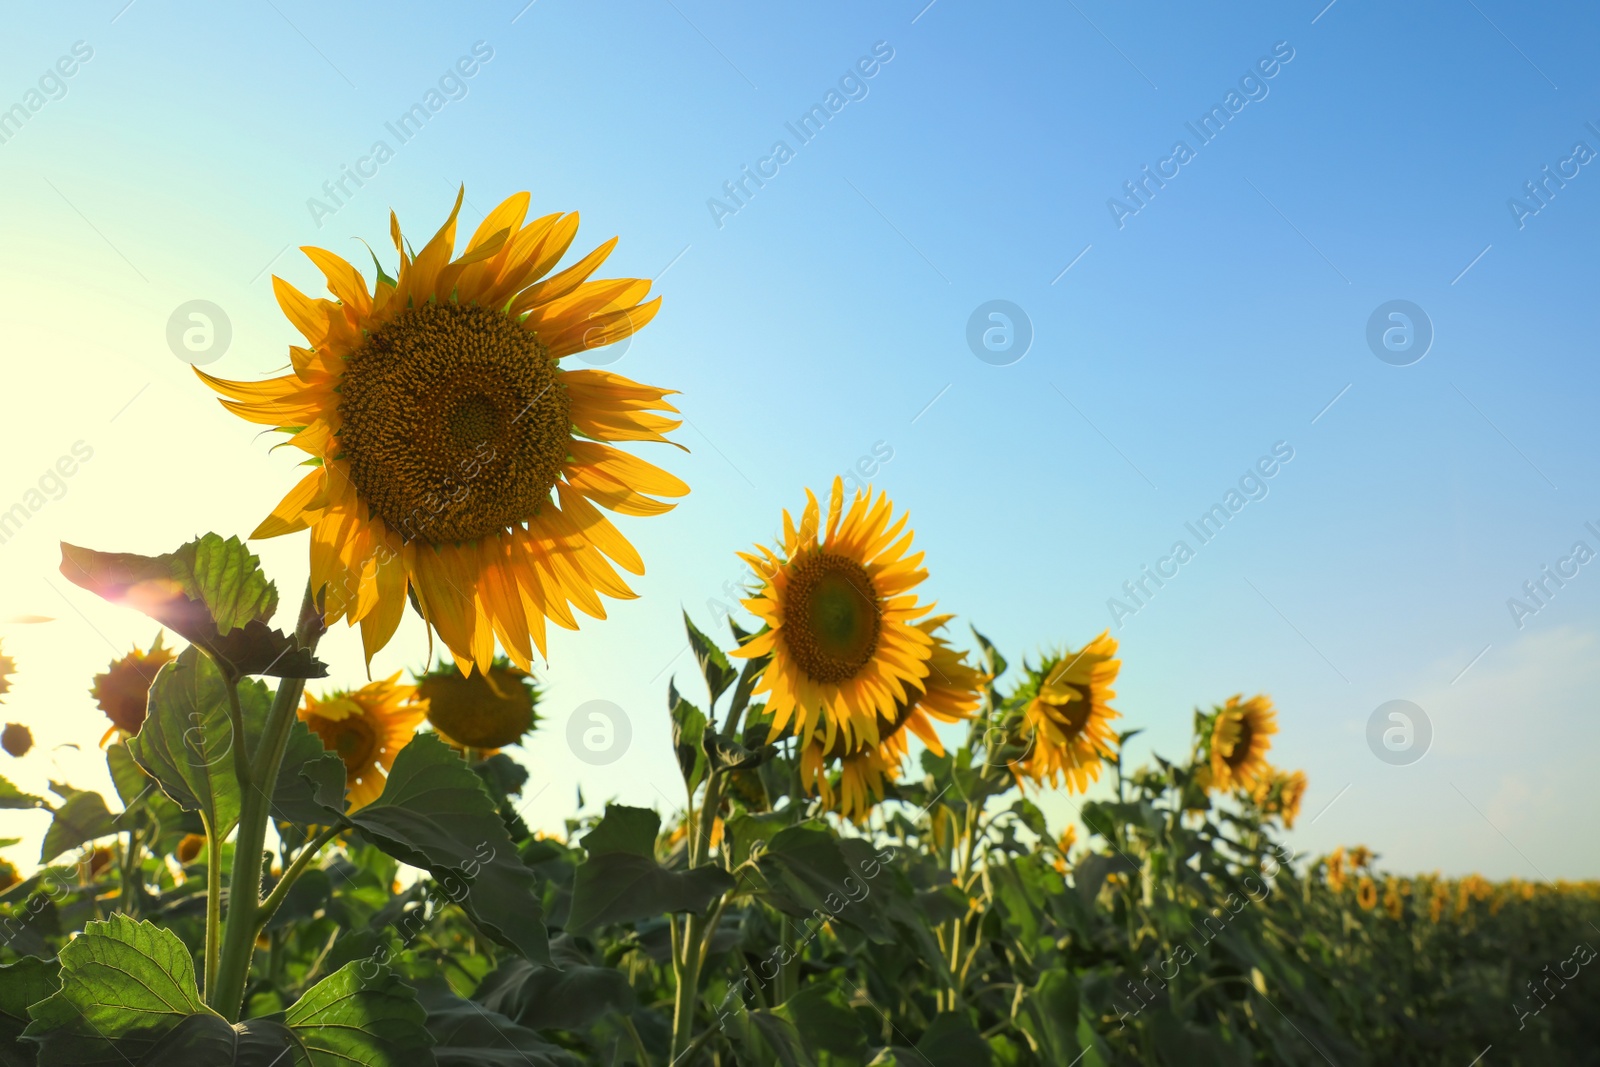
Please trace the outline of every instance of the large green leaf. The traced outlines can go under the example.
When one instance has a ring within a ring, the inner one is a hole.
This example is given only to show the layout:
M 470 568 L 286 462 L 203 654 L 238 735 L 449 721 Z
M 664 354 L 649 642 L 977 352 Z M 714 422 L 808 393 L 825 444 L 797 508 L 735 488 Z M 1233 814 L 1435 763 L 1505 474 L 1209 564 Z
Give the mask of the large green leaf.
M 197 991 L 192 956 L 175 934 L 150 923 L 115 914 L 109 921 L 93 921 L 60 952 L 60 990 L 28 1008 L 32 1019 L 22 1037 L 38 1047 L 38 1067 L 185 1067 L 190 1064 L 212 1067 L 320 1067 L 324 1064 L 354 1063 L 369 1067 L 411 1067 L 432 1042 L 423 1026 L 424 1014 L 411 991 L 386 969 L 367 964 L 368 977 L 352 963 L 314 986 L 286 1013 L 233 1025 L 205 1005 Z
M 706 755 L 702 748 L 702 740 L 707 724 L 706 716 L 693 704 L 683 699 L 677 692 L 674 684 L 670 682 L 668 700 L 672 725 L 672 737 L 674 750 L 682 774 L 691 794 L 705 780 L 707 768 Z
M 1044 1053 L 1047 1062 L 1072 1062 L 1080 1053 L 1076 1036 L 1079 1020 L 1079 1000 L 1076 980 L 1064 969 L 1046 971 L 1036 984 L 1021 1001 L 1021 1011 L 1018 1022 L 1022 1029 L 1028 1032 Z
M 867 1039 L 859 1017 L 849 1006 L 840 988 L 828 982 L 813 980 L 772 1012 L 791 1022 L 808 1052 L 816 1059 L 818 1052 L 826 1052 L 842 1058 L 847 1062 L 858 1063 L 866 1059 Z
M 40 864 L 48 863 L 63 852 L 117 832 L 116 822 L 99 793 L 79 790 L 53 782 L 51 788 L 65 799 L 54 810 L 54 818 L 43 839 Z
M 342 815 L 343 768 L 321 759 L 306 764 L 301 774 L 312 781 L 327 822 L 352 826 L 386 853 L 410 865 L 430 871 L 449 896 L 483 929 L 536 962 L 550 962 L 535 873 L 523 864 L 484 782 L 455 751 L 429 732 L 415 736 L 396 756 L 379 799 L 348 815 Z
M 36 1046 L 18 1042 L 29 1021 L 28 1008 L 52 995 L 59 987 L 59 964 L 31 956 L 24 956 L 14 963 L 0 966 L 0 1067 L 34 1067 Z
M 882 886 L 873 886 L 883 871 L 867 861 L 872 847 L 864 841 L 850 843 L 849 853 L 862 853 L 847 859 L 845 843 L 820 822 L 808 822 L 782 830 L 769 840 L 757 863 L 766 885 L 763 894 L 777 908 L 796 918 L 838 918 L 883 944 L 897 940 L 893 927 L 882 917 Z
M 713 641 L 697 628 L 685 610 L 683 617 L 690 645 L 704 677 L 710 694 L 709 708 L 714 712 L 717 699 L 736 679 L 738 675 L 723 652 Z
M 473 996 L 484 1006 L 532 1029 L 582 1030 L 610 1011 L 626 1014 L 634 1009 L 634 993 L 625 973 L 610 967 L 592 966 L 579 955 L 552 951 L 560 967 L 533 964 L 523 959 L 508 959 L 486 977 Z
M 457 997 L 442 980 L 430 980 L 419 985 L 417 997 L 427 1011 L 427 1027 L 436 1043 L 433 1054 L 438 1067 L 581 1067 L 579 1060 L 564 1049 L 546 1040 L 537 1033 L 482 1005 Z
M 136 608 L 194 643 L 223 664 L 236 676 L 259 674 L 296 678 L 325 677 L 327 668 L 293 637 L 267 626 L 277 607 L 277 590 L 260 572 L 258 559 L 236 538 L 209 533 L 173 552 L 154 557 L 128 553 L 106 553 L 62 543 L 61 573 L 72 582 L 108 600 Z
M 192 645 L 160 670 L 151 686 L 147 716 L 138 734 L 126 743 L 140 767 L 159 782 L 164 792 L 184 810 L 199 811 L 220 840 L 237 824 L 242 795 L 235 773 L 235 743 L 249 744 L 234 737 L 227 692 L 232 684 L 215 662 Z M 236 686 L 247 737 L 260 729 L 272 702 L 264 683 L 249 678 Z
M 43 798 L 23 792 L 6 778 L 0 776 L 0 809 L 24 809 L 40 807 L 44 803 Z
M 653 847 L 659 828 L 659 816 L 652 810 L 610 804 L 601 823 L 585 837 L 582 843 L 589 855 L 576 872 L 569 928 L 580 933 L 606 923 L 624 923 L 674 912 L 704 912 L 713 901 L 734 887 L 734 879 L 723 869 L 709 865 L 686 871 L 665 870 L 654 858 Z

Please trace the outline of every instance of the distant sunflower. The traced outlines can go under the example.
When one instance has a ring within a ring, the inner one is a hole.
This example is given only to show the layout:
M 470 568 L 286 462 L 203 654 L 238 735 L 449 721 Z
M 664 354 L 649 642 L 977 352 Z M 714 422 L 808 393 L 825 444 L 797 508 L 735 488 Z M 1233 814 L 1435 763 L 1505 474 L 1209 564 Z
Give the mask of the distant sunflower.
M 896 721 L 898 709 L 926 685 L 934 639 L 915 621 L 932 610 L 932 604 L 920 604 L 912 590 L 927 577 L 920 553 L 910 554 L 912 538 L 905 513 L 895 520 L 889 498 L 880 492 L 875 501 L 858 490 L 846 513 L 842 479 L 834 479 L 825 529 L 816 498 L 809 490 L 799 529 L 784 511 L 784 540 L 778 552 L 757 545 L 760 555 L 739 553 L 763 582 L 756 595 L 742 603 L 767 626 L 730 655 L 746 658 L 771 655 L 754 693 L 766 695 L 774 739 L 793 722 L 796 735 L 808 739 L 821 728 L 824 748 L 833 747 L 837 733 L 846 752 L 880 741 L 880 723 Z
M 1326 874 L 1327 882 L 1331 890 L 1337 894 L 1342 892 L 1346 883 L 1346 860 L 1344 847 L 1338 846 L 1326 858 Z
M 427 704 L 427 718 L 441 736 L 456 746 L 484 750 L 493 750 L 519 741 L 534 726 L 537 692 L 526 672 L 501 661 L 486 672 L 475 669 L 465 676 L 454 666 L 444 665 L 418 680 L 417 695 Z
M 1265 815 L 1278 815 L 1286 829 L 1292 829 L 1299 813 L 1309 782 L 1304 771 L 1283 772 L 1274 770 L 1269 776 L 1258 778 L 1252 797 Z
M 1403 916 L 1404 908 L 1403 899 L 1395 880 L 1387 880 L 1383 900 L 1385 910 L 1391 919 L 1398 921 Z
M 16 666 L 14 659 L 8 656 L 0 655 L 0 697 L 9 692 L 11 676 L 16 672 Z
M 1246 701 L 1236 694 L 1217 712 L 1211 735 L 1209 759 L 1209 784 L 1219 791 L 1228 792 L 1235 788 L 1251 791 L 1271 769 L 1265 758 L 1271 744 L 1270 737 L 1277 732 L 1276 714 L 1269 697 L 1259 694 Z
M 1051 658 L 1040 668 L 1037 687 L 1023 711 L 1025 753 L 1010 765 L 1016 778 L 1054 787 L 1064 778 L 1068 791 L 1082 794 L 1099 777 L 1103 761 L 1116 755 L 1118 738 L 1110 723 L 1121 715 L 1109 705 L 1116 695 L 1112 687 L 1120 670 L 1116 640 L 1104 632 L 1080 650 Z
M 298 717 L 320 738 L 325 748 L 339 755 L 346 767 L 349 806 L 352 811 L 373 802 L 382 793 L 387 773 L 400 749 L 410 741 L 426 714 L 426 705 L 416 699 L 416 687 L 397 684 L 399 672 L 387 679 L 371 682 L 355 691 L 338 691 L 319 698 L 307 693 Z
M 1066 874 L 1070 868 L 1070 852 L 1077 842 L 1077 833 L 1076 826 L 1069 824 L 1064 832 L 1060 836 L 1055 845 L 1057 856 L 1053 865 L 1057 873 Z
M 634 597 L 606 557 L 634 575 L 644 573 L 639 555 L 595 505 L 623 514 L 653 516 L 675 506 L 654 498 L 683 496 L 689 488 L 677 478 L 612 446 L 609 442 L 659 441 L 681 422 L 652 412 L 675 412 L 663 391 L 596 368 L 564 370 L 558 359 L 626 338 L 654 318 L 660 298 L 642 303 L 652 283 L 639 279 L 587 281 L 616 245 L 614 238 L 560 273 L 545 277 L 568 250 L 578 229 L 578 214 L 550 214 L 524 225 L 530 194 L 518 193 L 491 210 L 459 257 L 452 259 L 461 194 L 444 225 L 419 253 L 411 255 L 391 212 L 391 233 L 401 261 L 397 281 L 379 273 L 373 292 L 351 264 L 324 249 L 304 247 L 337 300 L 311 299 L 274 276 L 278 304 L 308 344 L 290 349 L 293 373 L 261 382 L 233 383 L 198 372 L 235 414 L 293 435 L 286 442 L 310 454 L 315 466 L 252 534 L 264 538 L 311 529 L 311 580 L 326 596 L 327 619 L 360 623 L 367 661 L 392 638 L 410 596 L 460 665 L 492 666 L 496 638 L 520 667 L 531 670 L 531 642 L 544 654 L 547 621 L 576 630 L 569 602 L 594 619 L 606 617 L 599 595 Z
M 894 718 L 878 722 L 876 744 L 859 737 L 854 748 L 846 744 L 844 733 L 837 733 L 829 744 L 825 729 L 816 729 L 800 753 L 801 780 L 808 790 L 820 796 L 824 806 L 859 824 L 885 795 L 887 784 L 898 779 L 909 751 L 909 734 L 917 735 L 935 755 L 943 756 L 945 750 L 934 728 L 934 720 L 949 723 L 970 718 L 978 705 L 980 690 L 988 681 L 987 675 L 965 663 L 965 653 L 954 650 L 938 631 L 952 616 L 936 616 L 915 625 L 933 641 L 926 686 L 913 690 L 908 700 L 897 705 Z M 839 785 L 836 793 L 827 768 L 835 761 L 839 766 Z
M 1372 910 L 1378 905 L 1378 893 L 1376 885 L 1371 875 L 1363 874 L 1358 881 L 1357 894 L 1357 900 L 1359 907 L 1363 910 Z
M 174 653 L 163 646 L 162 635 L 158 634 L 152 646 L 145 652 L 137 648 L 109 665 L 107 671 L 96 675 L 90 694 L 112 723 L 99 742 L 103 748 L 119 732 L 124 736 L 131 736 L 138 733 L 146 716 L 149 691 L 159 670 L 174 658 Z

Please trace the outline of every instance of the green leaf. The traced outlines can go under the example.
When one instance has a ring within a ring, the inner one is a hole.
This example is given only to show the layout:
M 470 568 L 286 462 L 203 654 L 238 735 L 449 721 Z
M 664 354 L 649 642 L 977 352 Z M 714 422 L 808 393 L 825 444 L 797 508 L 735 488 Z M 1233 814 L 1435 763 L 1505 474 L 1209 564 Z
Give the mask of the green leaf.
M 271 809 L 274 818 L 302 825 L 332 825 L 335 820 L 318 795 L 318 789 L 326 789 L 328 797 L 342 797 L 346 784 L 346 769 L 342 760 L 337 754 L 325 750 L 319 738 L 302 722 L 297 720 L 292 725 L 274 791 Z M 254 737 L 258 735 L 247 720 L 247 733 Z M 341 814 L 344 806 L 341 802 L 336 810 Z
M 569 928 L 581 932 L 606 923 L 625 923 L 673 912 L 703 912 L 713 901 L 734 887 L 734 879 L 719 867 L 707 865 L 688 871 L 670 871 L 660 866 L 653 856 L 654 843 L 659 831 L 659 816 L 652 810 L 610 804 L 602 821 L 581 842 L 590 855 L 575 873 Z
M 478 926 L 530 959 L 549 963 L 548 946 L 535 873 L 523 865 L 485 784 L 457 753 L 431 733 L 421 733 L 404 746 L 396 756 L 379 799 L 348 815 L 340 815 L 343 775 L 334 780 L 332 763 L 321 759 L 309 764 L 302 773 L 315 780 L 315 797 L 329 820 L 357 828 L 366 839 L 400 861 L 429 871 Z
M 1038 982 L 1019 1002 L 1022 1009 L 1018 1023 L 1044 1051 L 1046 1062 L 1070 1063 L 1081 1053 L 1076 1037 L 1079 1018 L 1078 988 L 1075 979 L 1064 970 L 1049 970 L 1042 974 Z
M 425 1025 L 426 1013 L 413 990 L 389 969 L 370 961 L 350 962 L 315 985 L 279 1018 L 309 1054 L 312 1065 L 359 1064 L 365 1067 L 415 1067 L 434 1043 Z
M 44 805 L 43 798 L 23 792 L 6 778 L 0 776 L 0 809 L 24 809 L 40 807 Z
M 609 1012 L 628 1013 L 634 1009 L 635 996 L 626 974 L 613 968 L 593 966 L 580 959 L 559 959 L 560 967 L 536 965 L 522 959 L 508 959 L 486 977 L 473 996 L 484 1006 L 534 1030 L 557 1029 L 579 1032 Z
M 12 964 L 0 965 L 0 1067 L 34 1067 L 36 1046 L 19 1044 L 18 1040 L 29 1022 L 28 1008 L 52 995 L 59 987 L 59 964 L 32 956 L 24 956 Z
M 427 1027 L 435 1042 L 433 1061 L 440 1067 L 581 1067 L 581 1062 L 570 1053 L 496 1011 L 456 996 L 441 978 L 422 982 L 417 991 L 418 1000 L 427 1010 Z
M 1140 868 L 1125 855 L 1091 853 L 1082 857 L 1074 864 L 1072 873 L 1075 886 L 1085 903 L 1093 903 L 1107 877 L 1113 873 L 1135 874 Z
M 997 678 L 1004 673 L 1008 666 L 1007 662 L 988 638 L 972 626 L 972 632 L 982 648 L 986 662 L 986 670 L 993 678 Z
M 772 837 L 756 864 L 767 882 L 765 895 L 773 905 L 796 918 L 835 917 L 867 934 L 880 944 L 898 940 L 893 928 L 880 915 L 881 893 L 874 893 L 871 881 L 882 872 L 865 859 L 872 851 L 869 842 L 858 842 L 864 853 L 854 864 L 846 856 L 841 839 L 819 822 L 812 821 L 785 829 Z
M 992 1053 L 989 1047 L 964 1015 L 941 1013 L 935 1017 L 916 1045 L 916 1050 L 931 1067 L 988 1067 L 992 1060 Z M 1050 1060 L 1045 1062 L 1071 1062 Z
M 238 821 L 241 799 L 240 787 L 234 772 L 234 739 L 228 694 L 231 682 L 211 659 L 192 646 L 160 669 L 150 689 L 148 714 L 138 734 L 126 743 L 140 767 L 159 782 L 163 791 L 184 810 L 199 810 L 219 840 L 227 836 Z M 248 737 L 252 722 L 260 729 L 269 709 L 271 699 L 263 682 L 247 679 L 237 686 Z
M 727 1032 L 740 1055 L 738 1063 L 774 1064 L 780 1067 L 815 1067 L 815 1062 L 806 1048 L 801 1036 L 793 1022 L 769 1010 L 756 1009 L 726 1018 Z
M 707 706 L 714 710 L 717 699 L 739 677 L 727 657 L 713 641 L 697 628 L 685 611 L 683 616 L 690 644 L 710 692 L 710 700 Z
M 103 797 L 97 792 L 76 790 L 69 786 L 52 783 L 52 789 L 65 798 L 63 803 L 55 808 L 53 821 L 44 836 L 39 863 L 48 863 L 63 852 L 117 832 L 115 820 L 107 808 Z
M 298 678 L 324 677 L 328 670 L 296 639 L 266 625 L 278 606 L 276 588 L 261 574 L 257 558 L 238 540 L 209 533 L 173 552 L 154 557 L 128 553 L 106 553 L 62 543 L 61 573 L 70 581 L 108 600 L 136 608 L 196 644 L 238 676 L 259 674 Z
M 706 756 L 701 746 L 707 723 L 706 716 L 697 707 L 680 697 L 673 682 L 669 682 L 669 705 L 672 723 L 673 748 L 682 774 L 691 794 L 706 779 Z
M 806 1048 L 814 1059 L 818 1052 L 828 1052 L 851 1063 L 860 1063 L 866 1059 L 867 1039 L 859 1018 L 849 1006 L 840 989 L 834 984 L 823 981 L 812 981 L 774 1010 L 774 1014 L 781 1016 L 793 1024 Z

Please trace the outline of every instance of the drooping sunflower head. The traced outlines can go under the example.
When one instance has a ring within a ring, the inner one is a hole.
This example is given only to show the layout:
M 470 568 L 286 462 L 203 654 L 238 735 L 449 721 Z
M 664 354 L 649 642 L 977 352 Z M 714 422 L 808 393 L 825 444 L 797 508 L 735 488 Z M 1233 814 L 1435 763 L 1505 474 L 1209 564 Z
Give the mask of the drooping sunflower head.
M 1299 813 L 1308 784 L 1307 774 L 1300 770 L 1289 772 L 1274 770 L 1269 774 L 1259 777 L 1251 796 L 1264 815 L 1280 817 L 1286 829 L 1292 829 Z
M 0 748 L 13 757 L 20 758 L 33 748 L 34 741 L 31 731 L 26 725 L 15 723 L 7 723 L 0 733 Z
M 1020 721 L 1023 754 L 1009 764 L 1018 781 L 1053 787 L 1063 780 L 1069 792 L 1082 793 L 1099 777 L 1103 761 L 1116 755 L 1117 737 L 1111 723 L 1121 715 L 1109 705 L 1115 697 L 1113 686 L 1120 670 L 1116 640 L 1105 631 L 1081 649 L 1049 657 L 1031 676 L 1019 695 L 1025 700 Z
M 1244 701 L 1241 695 L 1235 695 L 1216 711 L 1211 728 L 1209 744 L 1208 778 L 1210 786 L 1221 792 L 1229 792 L 1236 788 L 1251 792 L 1272 770 L 1265 757 L 1271 745 L 1271 736 L 1277 732 L 1276 712 L 1268 696 L 1258 695 Z
M 333 300 L 311 298 L 274 277 L 278 302 L 307 345 L 291 348 L 292 374 L 247 384 L 200 375 L 236 415 L 292 434 L 287 442 L 312 455 L 314 467 L 253 534 L 265 538 L 310 528 L 312 583 L 325 594 L 327 619 L 360 623 L 368 660 L 391 639 L 410 595 L 460 665 L 491 669 L 497 639 L 518 667 L 531 671 L 532 648 L 546 651 L 546 620 L 576 630 L 572 606 L 595 619 L 606 617 L 600 594 L 623 599 L 634 595 L 612 566 L 642 575 L 643 561 L 598 508 L 631 515 L 659 514 L 689 489 L 675 477 L 612 446 L 614 442 L 657 441 L 679 425 L 663 391 L 596 368 L 565 369 L 562 358 L 626 338 L 651 320 L 660 306 L 643 279 L 589 280 L 616 243 L 614 238 L 561 272 L 550 274 L 576 237 L 578 216 L 556 213 L 526 223 L 529 195 L 521 192 L 491 210 L 460 256 L 454 256 L 459 195 L 447 222 L 419 253 L 412 255 L 392 214 L 390 227 L 401 265 L 394 280 L 379 272 L 372 289 L 352 265 L 322 248 L 302 249 L 325 276 Z
M 422 676 L 417 685 L 418 696 L 427 703 L 427 719 L 445 740 L 458 747 L 490 751 L 518 742 L 536 724 L 535 707 L 539 693 L 527 673 L 504 661 L 499 661 L 485 672 L 475 669 L 464 675 L 453 665 L 442 664 L 435 670 Z
M 898 708 L 926 686 L 934 639 L 916 621 L 933 609 L 920 603 L 912 590 L 927 577 L 920 553 L 912 554 L 906 514 L 895 517 L 887 495 L 856 492 L 847 512 L 842 479 L 834 479 L 825 527 L 817 500 L 811 491 L 798 528 L 785 510 L 783 543 L 776 550 L 757 545 L 759 555 L 740 553 L 761 583 L 754 596 L 742 603 L 766 625 L 731 655 L 747 658 L 771 655 L 754 692 L 766 695 L 774 739 L 793 723 L 796 735 L 809 739 L 820 727 L 827 747 L 842 733 L 847 751 L 880 740 L 879 722 L 894 722 Z
M 410 741 L 426 714 L 426 704 L 416 698 L 416 687 L 398 684 L 399 672 L 387 679 L 371 682 L 355 691 L 338 691 L 317 697 L 307 692 L 298 716 L 322 741 L 324 748 L 339 755 L 347 770 L 346 789 L 351 811 L 370 803 L 382 793 L 387 773 L 400 749 Z
M 125 737 L 137 734 L 146 716 L 149 691 L 158 671 L 174 658 L 174 653 L 163 646 L 160 634 L 148 650 L 135 649 L 109 665 L 107 671 L 96 675 L 90 693 L 112 724 L 100 741 L 103 747 L 119 732 Z
M 887 784 L 898 779 L 908 753 L 911 734 L 921 739 L 934 754 L 942 756 L 945 750 L 935 730 L 934 721 L 949 723 L 971 718 L 979 704 L 982 687 L 988 683 L 988 676 L 966 663 L 966 653 L 953 649 L 938 631 L 952 616 L 936 616 L 915 624 L 932 642 L 928 674 L 922 685 L 911 689 L 906 700 L 897 704 L 894 717 L 876 722 L 876 742 L 859 733 L 850 741 L 842 730 L 829 739 L 825 725 L 815 728 L 800 754 L 801 781 L 808 792 L 820 796 L 823 806 L 860 825 L 874 806 L 883 800 Z M 837 764 L 839 776 L 837 790 L 830 775 L 830 768 Z

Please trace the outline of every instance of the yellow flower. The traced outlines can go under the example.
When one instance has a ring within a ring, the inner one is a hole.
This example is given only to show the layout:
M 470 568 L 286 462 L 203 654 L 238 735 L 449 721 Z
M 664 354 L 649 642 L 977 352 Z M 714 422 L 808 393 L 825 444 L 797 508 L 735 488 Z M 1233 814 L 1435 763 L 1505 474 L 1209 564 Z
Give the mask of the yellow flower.
M 156 675 L 163 666 L 174 658 L 174 653 L 162 645 L 162 636 L 158 636 L 148 651 L 135 650 L 110 664 L 106 672 L 96 675 L 90 693 L 112 724 L 100 741 L 103 747 L 120 731 L 123 736 L 137 735 L 146 715 L 149 691 Z
M 1386 882 L 1383 904 L 1390 918 L 1398 921 L 1403 915 L 1403 902 L 1402 897 L 1394 881 L 1390 880 Z
M 1362 874 L 1358 882 L 1357 893 L 1358 904 L 1362 910 L 1372 910 L 1378 904 L 1378 894 L 1376 884 L 1370 875 Z
M 1300 769 L 1289 773 L 1273 770 L 1269 777 L 1259 778 L 1252 794 L 1253 798 L 1264 814 L 1280 816 L 1285 829 L 1292 829 L 1297 818 L 1308 784 L 1307 776 Z
M 1077 833 L 1075 825 L 1068 825 L 1065 831 L 1060 835 L 1056 844 L 1057 857 L 1053 865 L 1057 872 L 1064 874 L 1068 871 L 1070 864 L 1070 852 L 1077 842 Z
M 464 676 L 455 666 L 444 666 L 422 677 L 417 685 L 417 695 L 427 703 L 427 718 L 441 736 L 458 747 L 492 750 L 517 742 L 533 727 L 536 693 L 527 673 L 503 662 L 484 672 L 476 669 Z
M 1208 785 L 1223 793 L 1238 788 L 1251 792 L 1271 769 L 1265 757 L 1270 747 L 1270 736 L 1277 732 L 1276 713 L 1269 698 L 1261 694 L 1243 702 L 1241 695 L 1235 695 L 1217 712 L 1210 741 Z
M 393 637 L 410 596 L 460 665 L 492 666 L 496 638 L 520 668 L 531 670 L 530 639 L 544 653 L 547 621 L 576 630 L 569 602 L 594 619 L 606 617 L 599 595 L 633 597 L 606 557 L 634 575 L 644 573 L 638 553 L 594 505 L 629 515 L 656 515 L 674 506 L 654 498 L 688 493 L 681 480 L 610 445 L 612 441 L 665 441 L 680 422 L 651 412 L 674 412 L 665 392 L 598 369 L 563 369 L 558 359 L 622 339 L 651 321 L 660 298 L 643 304 L 649 280 L 587 280 L 612 250 L 614 238 L 562 272 L 545 277 L 571 246 L 578 224 L 577 214 L 551 214 L 524 225 L 530 195 L 520 192 L 490 211 L 459 258 L 452 258 L 461 196 L 440 231 L 413 257 L 391 213 L 391 235 L 401 258 L 397 281 L 380 274 L 372 292 L 353 266 L 323 249 L 304 247 L 336 300 L 312 299 L 274 277 L 278 303 L 308 344 L 291 348 L 292 374 L 245 384 L 199 374 L 240 417 L 293 434 L 286 442 L 310 454 L 314 466 L 252 534 L 264 538 L 311 529 L 311 581 L 325 592 L 327 619 L 360 623 L 367 661 Z
M 899 708 L 927 685 L 934 639 L 915 621 L 932 610 L 932 604 L 920 605 L 912 590 L 927 577 L 920 553 L 910 554 L 912 536 L 904 513 L 897 520 L 885 494 L 872 498 L 858 490 L 846 513 L 842 480 L 834 479 L 825 528 L 816 498 L 811 492 L 798 529 L 786 510 L 781 555 L 758 544 L 759 555 L 739 553 L 763 582 L 756 595 L 742 603 L 767 625 L 730 655 L 744 658 L 771 655 L 754 692 L 766 696 L 775 739 L 792 723 L 795 735 L 808 739 L 821 728 L 824 747 L 832 748 L 838 733 L 846 753 L 880 741 L 880 723 L 895 722 Z
M 346 766 L 349 807 L 352 811 L 373 802 L 382 793 L 387 773 L 400 749 L 411 740 L 426 713 L 426 704 L 416 699 L 416 687 L 397 684 L 399 672 L 385 680 L 372 682 L 355 691 L 332 693 L 319 698 L 308 693 L 298 715 L 321 740 L 326 749 L 339 755 Z
M 1024 707 L 1023 718 L 1025 753 L 1010 764 L 1016 779 L 1054 788 L 1063 777 L 1068 791 L 1081 794 L 1100 775 L 1103 761 L 1114 756 L 1118 744 L 1111 722 L 1121 715 L 1109 706 L 1115 695 L 1113 686 L 1120 669 L 1116 640 L 1105 631 L 1078 651 L 1051 658 L 1041 667 L 1037 689 Z
M 932 653 L 928 661 L 929 673 L 924 686 L 911 690 L 907 700 L 897 705 L 894 717 L 875 723 L 876 744 L 859 737 L 853 749 L 847 745 L 844 732 L 836 733 L 830 743 L 825 728 L 815 729 L 800 755 L 801 779 L 808 792 L 820 795 L 823 805 L 860 825 L 884 795 L 888 783 L 898 779 L 909 751 L 909 734 L 917 735 L 935 755 L 943 756 L 944 748 L 935 730 L 934 720 L 949 723 L 971 718 L 979 702 L 979 692 L 989 677 L 965 662 L 965 653 L 955 651 L 938 632 L 952 616 L 936 616 L 916 625 L 932 642 Z M 837 761 L 841 777 L 836 794 L 829 776 L 828 764 Z
M 16 666 L 14 659 L 8 656 L 0 655 L 0 697 L 9 692 L 11 676 L 16 672 Z
M 1334 893 L 1342 893 L 1346 879 L 1346 861 L 1344 849 L 1340 846 L 1335 848 L 1326 858 L 1326 875 L 1328 884 Z
M 1370 868 L 1374 857 L 1370 849 L 1363 845 L 1353 846 L 1349 853 L 1349 859 L 1353 868 L 1364 869 Z

